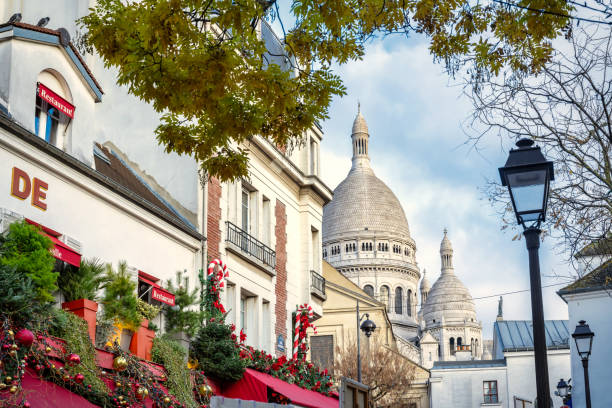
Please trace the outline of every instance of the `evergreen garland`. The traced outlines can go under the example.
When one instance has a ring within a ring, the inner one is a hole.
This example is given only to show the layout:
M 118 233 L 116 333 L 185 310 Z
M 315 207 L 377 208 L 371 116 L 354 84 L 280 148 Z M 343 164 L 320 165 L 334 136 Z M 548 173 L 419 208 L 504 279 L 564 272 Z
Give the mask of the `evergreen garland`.
M 165 336 L 157 337 L 153 340 L 152 361 L 164 366 L 168 374 L 167 386 L 169 391 L 176 396 L 179 401 L 189 408 L 195 408 L 199 406 L 195 400 L 190 380 L 190 373 L 184 363 L 187 356 L 186 352 L 181 345 Z

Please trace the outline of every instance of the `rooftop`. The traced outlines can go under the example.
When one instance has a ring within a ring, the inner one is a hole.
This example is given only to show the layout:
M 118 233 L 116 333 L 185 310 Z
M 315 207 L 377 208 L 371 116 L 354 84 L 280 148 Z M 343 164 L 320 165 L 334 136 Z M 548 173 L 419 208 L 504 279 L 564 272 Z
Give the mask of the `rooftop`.
M 503 320 L 494 322 L 494 336 L 498 338 L 499 342 L 499 347 L 504 351 L 530 351 L 534 349 L 533 340 L 533 328 L 532 321 L 520 320 Z M 545 320 L 546 345 L 548 349 L 565 349 L 569 348 L 569 340 L 570 334 L 567 320 Z
M 468 368 L 475 368 L 498 367 L 506 367 L 506 359 L 499 359 L 497 360 L 476 360 L 454 361 L 435 361 L 432 370 L 441 369 Z
M 589 292 L 602 290 L 606 288 L 612 289 L 612 259 L 609 259 L 598 267 L 573 283 L 565 287 L 558 291 L 559 295 L 584 292 Z

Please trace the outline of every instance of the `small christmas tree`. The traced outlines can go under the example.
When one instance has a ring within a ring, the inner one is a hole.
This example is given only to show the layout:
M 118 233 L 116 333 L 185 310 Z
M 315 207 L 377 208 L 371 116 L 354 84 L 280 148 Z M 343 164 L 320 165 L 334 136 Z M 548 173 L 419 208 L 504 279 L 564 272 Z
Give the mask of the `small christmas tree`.
M 201 328 L 196 339 L 192 343 L 193 355 L 198 361 L 205 374 L 224 382 L 236 381 L 242 378 L 245 368 L 245 364 L 239 354 L 240 348 L 234 333 L 234 326 L 225 324 L 226 311 L 220 301 L 220 294 L 224 287 L 223 278 L 227 277 L 227 273 L 222 268 L 219 272 L 208 274 L 205 282 L 206 290 L 202 302 L 206 319 L 206 325 Z

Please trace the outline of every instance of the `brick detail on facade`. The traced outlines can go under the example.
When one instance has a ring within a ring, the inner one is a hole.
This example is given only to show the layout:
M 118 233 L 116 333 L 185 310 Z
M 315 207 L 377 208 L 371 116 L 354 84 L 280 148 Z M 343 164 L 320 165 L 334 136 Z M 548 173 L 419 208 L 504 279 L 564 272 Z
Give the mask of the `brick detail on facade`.
M 287 256 L 286 248 L 287 244 L 287 234 L 286 230 L 287 218 L 285 205 L 276 199 L 275 212 L 275 232 L 276 244 L 275 248 L 276 254 L 276 280 L 275 293 L 276 297 L 275 312 L 276 319 L 275 328 L 276 337 L 282 335 L 285 340 L 285 350 L 291 350 L 291 339 L 287 337 L 287 272 L 286 268 Z M 276 352 L 279 357 L 282 353 L 277 350 Z
M 215 178 L 210 178 L 208 185 L 207 210 L 207 240 L 208 256 L 210 260 L 220 258 L 221 231 L 220 226 L 220 222 L 222 215 L 221 206 L 221 202 L 222 189 L 219 180 Z

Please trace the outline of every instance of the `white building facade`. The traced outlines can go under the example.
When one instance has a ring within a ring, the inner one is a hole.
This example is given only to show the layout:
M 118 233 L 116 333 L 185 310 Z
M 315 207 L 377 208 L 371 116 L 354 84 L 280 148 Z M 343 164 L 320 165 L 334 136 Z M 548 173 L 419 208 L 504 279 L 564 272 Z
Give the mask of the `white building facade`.
M 457 351 L 455 361 L 436 362 L 431 369 L 431 408 L 475 407 L 533 408 L 536 395 L 535 369 L 531 321 L 505 321 L 501 320 L 494 323 L 493 360 L 472 360 L 469 352 Z M 560 378 L 569 378 L 570 370 L 569 345 L 570 335 L 567 329 L 567 321 L 546 321 L 547 347 L 550 393 L 554 407 L 561 407 L 562 399 L 555 395 L 556 386 Z
M 588 273 L 566 288 L 561 289 L 558 293 L 568 306 L 569 320 L 569 327 L 572 333 L 581 320 L 584 320 L 594 334 L 591 353 L 588 361 L 588 369 L 591 401 L 592 407 L 605 407 L 612 406 L 612 395 L 609 390 L 610 378 L 612 378 L 612 354 L 609 349 L 607 340 L 612 334 L 612 317 L 609 312 L 612 308 L 612 252 L 611 243 L 609 239 L 606 246 L 602 245 L 589 249 L 589 254 L 582 254 L 593 258 L 587 263 L 592 266 L 598 265 Z M 582 360 L 578 354 L 575 343 L 572 339 L 570 343 L 571 367 L 571 396 L 573 407 L 579 407 L 586 406 L 584 371 Z

